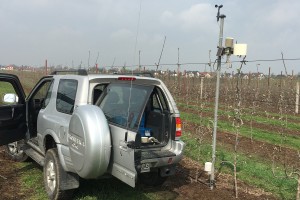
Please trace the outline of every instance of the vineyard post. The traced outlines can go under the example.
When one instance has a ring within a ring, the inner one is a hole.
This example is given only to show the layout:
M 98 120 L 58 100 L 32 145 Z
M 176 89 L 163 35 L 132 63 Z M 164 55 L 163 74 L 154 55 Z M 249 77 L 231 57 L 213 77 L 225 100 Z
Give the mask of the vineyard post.
M 251 77 L 251 72 L 249 72 L 248 75 L 248 84 L 250 87 Z
M 268 89 L 270 86 L 270 76 L 271 68 L 269 67 L 268 81 Z
M 282 77 L 283 75 L 281 70 L 280 83 L 280 90 L 282 87 Z
M 216 139 L 217 129 L 218 109 L 219 94 L 220 76 L 221 65 L 222 53 L 223 33 L 224 19 L 226 16 L 222 14 L 220 16 L 220 8 L 224 7 L 222 6 L 224 5 L 217 6 L 219 5 L 214 6 L 217 8 L 218 6 L 217 22 L 220 18 L 220 25 L 219 40 L 219 44 L 218 48 L 219 48 L 218 52 L 217 67 L 216 74 L 217 78 L 215 96 L 215 101 L 214 120 L 213 135 L 212 154 L 212 164 L 210 180 L 210 188 L 212 189 L 214 188 L 215 180 L 215 166 L 216 154 Z
M 187 82 L 187 77 L 186 70 L 184 70 L 184 76 L 182 76 L 183 78 L 183 92 L 185 89 L 185 95 L 184 93 L 185 97 L 187 93 L 186 94 L 187 90 L 186 91 Z
M 297 115 L 299 111 L 299 82 L 297 82 L 296 87 L 296 103 L 295 107 L 296 105 L 295 112 Z
M 45 73 L 47 76 L 48 72 L 47 63 L 47 58 L 45 61 Z
M 201 77 L 200 88 L 200 97 L 201 101 L 203 97 L 203 83 L 204 79 L 205 78 Z
M 176 80 L 177 78 L 175 76 L 176 73 L 174 69 L 173 74 L 175 75 L 173 76 L 174 80 L 173 78 L 174 82 L 174 86 L 176 86 Z
M 259 72 L 258 67 L 260 66 L 259 62 L 257 65 L 256 63 L 257 71 L 256 77 L 257 81 L 257 90 L 259 86 Z

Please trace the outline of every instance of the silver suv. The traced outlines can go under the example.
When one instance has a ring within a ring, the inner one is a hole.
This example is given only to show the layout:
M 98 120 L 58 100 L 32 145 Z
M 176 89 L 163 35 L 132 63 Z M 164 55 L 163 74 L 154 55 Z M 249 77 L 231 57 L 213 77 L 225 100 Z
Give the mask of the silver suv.
M 79 177 L 87 179 L 97 179 L 109 174 L 134 187 L 138 180 L 148 185 L 161 185 L 167 177 L 175 173 L 175 166 L 181 159 L 185 144 L 180 140 L 181 132 L 181 124 L 179 112 L 170 93 L 162 81 L 151 77 L 136 75 L 121 75 L 117 74 L 109 75 L 87 74 L 85 70 L 78 70 L 76 74 L 66 74 L 62 75 L 56 72 L 41 79 L 26 98 L 18 77 L 14 75 L 0 73 L 0 145 L 7 145 L 7 151 L 11 158 L 18 161 L 24 161 L 28 156 L 44 167 L 44 182 L 49 199 L 64 199 L 71 194 L 74 189 L 79 187 Z

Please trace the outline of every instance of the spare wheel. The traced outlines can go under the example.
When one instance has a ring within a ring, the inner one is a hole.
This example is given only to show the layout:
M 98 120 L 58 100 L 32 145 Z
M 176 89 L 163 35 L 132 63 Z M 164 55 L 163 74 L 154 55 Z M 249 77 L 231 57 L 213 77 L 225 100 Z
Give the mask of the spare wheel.
M 68 142 L 70 150 L 71 159 L 75 170 L 81 178 L 96 178 L 104 174 L 107 170 L 109 164 L 111 151 L 111 138 L 108 124 L 105 116 L 100 108 L 96 106 L 92 105 L 82 105 L 75 109 L 73 114 L 69 125 Z

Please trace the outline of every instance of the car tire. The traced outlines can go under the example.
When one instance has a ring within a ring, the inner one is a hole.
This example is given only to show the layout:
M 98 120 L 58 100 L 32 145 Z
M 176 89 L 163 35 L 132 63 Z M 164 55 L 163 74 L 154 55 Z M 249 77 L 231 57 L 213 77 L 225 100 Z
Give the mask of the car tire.
M 49 198 L 49 199 L 53 200 L 66 199 L 71 199 L 72 193 L 73 195 L 73 190 L 62 190 L 60 189 L 62 174 L 66 173 L 62 167 L 59 160 L 58 153 L 56 148 L 52 148 L 54 149 L 49 149 L 46 153 L 45 160 L 44 169 L 43 167 L 44 181 L 45 189 Z
M 167 177 L 162 177 L 160 174 L 159 170 L 154 171 L 145 173 L 141 173 L 140 175 L 140 179 L 141 183 L 145 184 L 143 185 L 152 186 L 161 186 L 167 179 Z
M 10 159 L 14 161 L 20 162 L 24 162 L 24 161 L 28 160 L 28 157 L 23 148 L 24 148 L 25 143 L 24 140 L 19 140 L 21 141 L 18 141 L 5 145 L 5 150 L 6 154 L 9 158 Z

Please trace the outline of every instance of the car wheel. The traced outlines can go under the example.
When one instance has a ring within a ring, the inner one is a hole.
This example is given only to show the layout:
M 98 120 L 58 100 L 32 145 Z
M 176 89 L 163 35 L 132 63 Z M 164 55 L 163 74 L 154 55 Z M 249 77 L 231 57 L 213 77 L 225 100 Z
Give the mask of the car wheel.
M 62 175 L 64 172 L 59 160 L 57 149 L 54 148 L 47 151 L 45 158 L 45 162 L 43 171 L 44 175 L 44 183 L 46 191 L 48 195 L 49 199 L 53 200 L 66 199 L 70 199 L 73 192 L 73 190 L 61 190 L 60 188 Z
M 5 150 L 6 154 L 10 159 L 19 162 L 27 161 L 28 157 L 23 148 L 24 148 L 25 142 L 24 144 L 24 140 L 19 140 L 21 141 L 15 141 L 17 142 L 10 143 L 5 146 Z
M 148 186 L 160 186 L 166 181 L 167 177 L 162 177 L 159 172 L 159 170 L 156 171 L 144 173 L 141 173 L 140 175 L 140 179 L 141 183 L 142 183 Z

